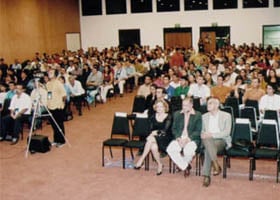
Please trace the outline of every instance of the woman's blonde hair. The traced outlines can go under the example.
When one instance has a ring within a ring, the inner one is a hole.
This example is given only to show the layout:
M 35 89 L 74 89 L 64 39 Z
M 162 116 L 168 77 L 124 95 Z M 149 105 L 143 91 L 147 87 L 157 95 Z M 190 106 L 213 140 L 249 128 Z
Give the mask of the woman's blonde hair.
M 165 100 L 159 99 L 160 100 L 156 100 L 153 106 L 153 108 L 156 112 L 156 107 L 158 103 L 162 103 L 165 109 L 165 112 L 169 112 L 169 105 Z

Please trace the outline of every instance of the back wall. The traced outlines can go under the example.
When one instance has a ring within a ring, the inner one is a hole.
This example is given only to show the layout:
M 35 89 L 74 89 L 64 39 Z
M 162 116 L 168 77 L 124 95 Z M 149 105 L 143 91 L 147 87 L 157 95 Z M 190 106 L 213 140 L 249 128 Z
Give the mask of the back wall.
M 1 26 L 0 31 L 0 57 L 5 58 L 6 62 L 9 63 L 13 62 L 15 58 L 19 58 L 22 61 L 27 58 L 33 58 L 35 52 L 43 53 L 44 52 L 48 53 L 61 52 L 62 49 L 66 49 L 66 38 L 65 34 L 68 32 L 80 32 L 79 11 L 79 0 L 0 0 L 0 22 Z
M 118 33 L 118 29 L 140 29 L 141 45 L 149 45 L 152 47 L 159 45 L 163 47 L 164 42 L 163 35 L 163 29 L 166 28 L 175 27 L 175 24 L 179 24 L 183 27 L 192 27 L 193 42 L 193 46 L 196 50 L 199 37 L 199 27 L 211 26 L 212 23 L 216 23 L 220 26 L 230 26 L 231 34 L 231 44 L 235 43 L 238 45 L 245 42 L 248 43 L 254 42 L 256 44 L 262 43 L 262 26 L 267 25 L 280 24 L 280 8 L 273 8 L 273 0 L 269 0 L 269 8 L 260 8 L 242 9 L 242 0 L 238 0 L 238 9 L 213 10 L 212 0 L 208 0 L 208 11 L 184 11 L 184 0 L 180 0 L 180 12 L 156 12 L 156 0 L 153 0 L 153 13 L 135 14 L 130 12 L 130 0 L 127 0 L 127 14 L 106 15 L 105 4 L 105 0 L 102 0 L 103 5 L 102 9 L 103 15 L 95 16 L 82 16 L 80 11 L 82 46 L 83 48 L 87 48 L 93 46 L 101 49 L 105 47 L 118 46 L 119 42 Z

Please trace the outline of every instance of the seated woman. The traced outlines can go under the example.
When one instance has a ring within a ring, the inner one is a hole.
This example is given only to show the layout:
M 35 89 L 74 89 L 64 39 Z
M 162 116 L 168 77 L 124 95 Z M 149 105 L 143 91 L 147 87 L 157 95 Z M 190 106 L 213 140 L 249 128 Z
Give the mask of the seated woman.
M 278 114 L 278 118 L 280 115 L 280 95 L 275 94 L 276 88 L 273 84 L 269 83 L 266 88 L 266 94 L 263 96 L 261 98 L 259 102 L 259 108 L 261 116 L 263 116 L 266 110 L 276 110 Z
M 109 65 L 105 65 L 103 73 L 102 72 L 103 78 L 103 83 L 104 84 L 100 85 L 100 91 L 101 99 L 103 103 L 106 103 L 107 99 L 107 94 L 110 89 L 113 89 L 113 80 L 114 78 L 113 71 L 110 67 Z
M 160 151 L 166 152 L 166 149 L 168 145 L 172 139 L 171 128 L 172 121 L 171 116 L 172 115 L 168 114 L 169 107 L 166 101 L 162 100 L 157 100 L 154 105 L 154 108 L 156 112 L 150 118 L 150 128 L 151 132 L 147 139 L 142 156 L 140 158 L 136 164 L 134 168 L 134 169 L 139 170 L 143 164 L 143 162 L 146 157 L 149 153 L 151 151 L 156 162 L 157 162 L 158 166 L 156 175 L 161 175 L 162 173 L 163 164 L 161 163 L 160 156 Z

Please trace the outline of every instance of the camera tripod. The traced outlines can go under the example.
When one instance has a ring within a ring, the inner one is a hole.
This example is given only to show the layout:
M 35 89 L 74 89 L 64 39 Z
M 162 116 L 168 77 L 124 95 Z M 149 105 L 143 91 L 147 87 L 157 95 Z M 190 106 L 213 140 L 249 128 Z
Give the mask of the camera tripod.
M 49 116 L 54 123 L 57 128 L 62 136 L 63 136 L 64 140 L 65 140 L 69 147 L 71 147 L 70 143 L 69 142 L 63 133 L 61 129 L 54 118 L 52 114 L 47 107 L 47 106 L 42 103 L 41 99 L 41 95 L 39 94 L 39 90 L 37 86 L 36 91 L 36 98 L 33 112 L 32 117 L 31 125 L 28 137 L 27 147 L 25 156 L 27 159 L 28 155 L 29 149 L 30 148 L 31 138 L 32 137 L 35 126 L 36 119 L 41 117 L 48 116 Z M 46 114 L 42 114 L 40 111 L 43 107 L 47 113 Z

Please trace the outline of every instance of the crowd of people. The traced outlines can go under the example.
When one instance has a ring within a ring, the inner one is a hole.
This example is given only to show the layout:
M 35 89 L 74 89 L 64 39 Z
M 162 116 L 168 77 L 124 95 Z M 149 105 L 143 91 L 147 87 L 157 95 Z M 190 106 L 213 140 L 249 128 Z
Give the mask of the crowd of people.
M 1 141 L 5 140 L 11 134 L 12 144 L 17 144 L 23 121 L 30 115 L 38 98 L 48 106 L 58 125 L 51 121 L 54 132 L 54 144 L 60 146 L 65 143 L 63 122 L 66 114 L 71 110 L 71 104 L 75 105 L 79 115 L 82 116 L 82 105 L 85 101 L 89 104 L 98 101 L 105 104 L 109 95 L 118 95 L 122 97 L 127 92 L 131 92 L 137 88 L 137 95 L 145 96 L 146 102 L 145 106 L 151 123 L 151 133 L 146 139 L 146 144 L 141 157 L 135 165 L 135 169 L 140 169 L 147 154 L 151 151 L 158 166 L 156 175 L 161 175 L 163 166 L 160 159 L 160 152 L 168 153 L 179 169 L 184 170 L 191 168 L 190 164 L 198 146 L 201 141 L 205 148 L 205 156 L 203 168 L 204 186 L 210 186 L 211 165 L 214 170 L 214 175 L 221 174 L 221 168 L 217 161 L 217 151 L 230 145 L 231 115 L 219 110 L 220 104 L 224 104 L 228 97 L 236 97 L 241 105 L 248 100 L 255 100 L 259 102 L 260 111 L 263 115 L 265 110 L 277 110 L 280 114 L 280 57 L 279 48 L 257 46 L 253 44 L 227 45 L 214 52 L 197 52 L 192 48 L 164 48 L 157 46 L 152 49 L 148 46 L 133 46 L 126 48 L 110 47 L 100 51 L 96 48 L 90 48 L 86 51 L 81 49 L 75 52 L 71 51 L 65 51 L 53 54 L 45 54 L 36 53 L 32 59 L 21 62 L 17 59 L 10 65 L 6 64 L 4 59 L 0 58 L 0 77 Z M 174 112 L 170 107 L 170 103 L 173 97 L 180 97 L 183 101 L 181 110 Z M 205 113 L 194 109 L 194 99 L 198 99 L 200 105 L 205 108 Z

